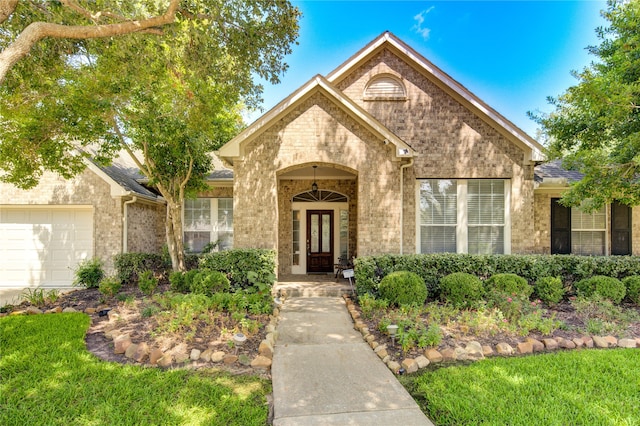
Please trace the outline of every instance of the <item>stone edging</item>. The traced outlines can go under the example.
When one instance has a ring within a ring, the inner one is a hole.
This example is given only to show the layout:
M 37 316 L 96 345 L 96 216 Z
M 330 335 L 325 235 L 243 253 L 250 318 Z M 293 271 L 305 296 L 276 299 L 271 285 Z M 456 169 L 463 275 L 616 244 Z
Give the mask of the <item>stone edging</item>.
M 354 328 L 362 334 L 363 338 L 394 374 L 413 373 L 432 364 L 446 362 L 451 363 L 461 361 L 476 361 L 492 356 L 528 355 L 537 352 L 553 351 L 559 349 L 602 348 L 611 348 L 615 347 L 628 348 L 640 348 L 640 338 L 632 339 L 618 339 L 613 336 L 585 336 L 570 340 L 562 338 L 546 338 L 541 341 L 528 337 L 523 341 L 518 343 L 515 348 L 504 342 L 498 343 L 494 348 L 489 345 L 482 345 L 476 341 L 470 341 L 464 347 L 448 348 L 441 351 L 434 349 L 426 349 L 423 355 L 413 358 L 406 358 L 399 363 L 390 356 L 386 349 L 386 344 L 380 344 L 375 341 L 375 336 L 369 332 L 369 328 L 360 318 L 360 314 L 349 296 L 343 295 L 347 308 L 354 322 Z
M 104 327 L 104 334 L 106 338 L 113 341 L 114 353 L 123 355 L 136 363 L 169 368 L 173 366 L 179 366 L 183 367 L 190 362 L 199 362 L 198 367 L 204 366 L 208 363 L 223 363 L 227 365 L 231 365 L 237 362 L 250 365 L 254 369 L 269 372 L 271 367 L 276 337 L 276 326 L 279 319 L 279 307 L 275 306 L 269 322 L 265 327 L 266 335 L 259 345 L 258 354 L 253 360 L 247 360 L 243 363 L 239 356 L 226 353 L 222 351 L 202 350 L 195 347 L 189 348 L 185 342 L 164 350 L 157 348 L 153 348 L 146 342 L 134 343 L 129 335 L 119 330 L 117 321 L 122 317 L 113 309 L 107 311 L 108 322 Z M 98 315 L 98 312 L 109 309 L 107 306 L 103 305 L 96 308 L 87 308 L 82 311 L 69 307 L 64 309 L 58 307 L 43 311 L 34 306 L 30 306 L 23 310 L 14 311 L 7 315 L 30 315 L 64 313 L 75 313 L 80 312 L 89 315 Z

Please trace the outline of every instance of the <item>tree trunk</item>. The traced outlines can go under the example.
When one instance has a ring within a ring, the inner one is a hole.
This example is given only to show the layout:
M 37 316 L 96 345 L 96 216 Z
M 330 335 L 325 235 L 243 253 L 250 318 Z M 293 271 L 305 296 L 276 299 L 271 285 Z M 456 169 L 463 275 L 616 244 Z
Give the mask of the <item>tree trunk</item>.
M 167 211 L 166 224 L 165 226 L 168 250 L 171 258 L 172 268 L 175 271 L 186 271 L 182 227 L 182 204 L 172 199 L 171 200 L 167 199 Z

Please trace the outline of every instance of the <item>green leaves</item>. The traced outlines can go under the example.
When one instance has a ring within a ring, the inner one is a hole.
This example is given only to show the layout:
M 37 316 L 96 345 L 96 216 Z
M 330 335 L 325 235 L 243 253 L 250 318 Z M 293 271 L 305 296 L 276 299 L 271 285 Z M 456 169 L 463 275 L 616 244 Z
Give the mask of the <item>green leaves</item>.
M 614 200 L 630 205 L 640 204 L 640 109 L 640 3 L 609 0 L 608 9 L 602 13 L 611 25 L 596 29 L 601 45 L 588 47 L 589 52 L 597 57 L 597 61 L 574 75 L 579 82 L 557 98 L 550 98 L 550 103 L 555 106 L 555 111 L 549 115 L 533 117 L 544 129 L 550 138 L 549 153 L 550 158 L 564 158 L 566 166 L 577 169 L 586 175 L 581 182 L 574 183 L 563 197 L 565 205 L 578 206 L 584 199 L 590 199 L 591 208 L 596 209 Z

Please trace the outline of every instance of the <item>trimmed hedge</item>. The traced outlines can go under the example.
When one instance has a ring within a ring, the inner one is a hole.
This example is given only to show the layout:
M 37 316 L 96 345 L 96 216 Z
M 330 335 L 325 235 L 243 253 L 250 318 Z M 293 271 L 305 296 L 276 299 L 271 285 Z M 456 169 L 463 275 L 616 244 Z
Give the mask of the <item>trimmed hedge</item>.
M 276 267 L 276 252 L 273 250 L 259 249 L 234 249 L 225 251 L 208 253 L 201 256 L 199 264 L 200 268 L 222 272 L 227 276 L 231 284 L 231 291 L 239 290 L 256 291 L 262 292 L 270 290 L 275 282 L 276 277 L 275 273 Z
M 533 287 L 528 284 L 527 280 L 515 274 L 507 273 L 499 273 L 494 275 L 493 275 L 488 279 L 484 283 L 486 291 L 496 290 L 497 291 L 515 295 L 529 297 L 533 291 Z
M 122 253 L 114 256 L 114 264 L 117 276 L 124 285 L 132 284 L 137 285 L 139 275 L 146 270 L 150 270 L 155 274 L 159 276 L 166 276 L 171 269 L 171 261 L 166 254 L 154 253 L 144 253 L 132 252 L 130 253 Z M 197 267 L 197 255 L 185 255 L 185 263 L 188 271 Z
M 535 283 L 539 278 L 551 276 L 559 277 L 570 290 L 574 282 L 595 275 L 604 275 L 621 279 L 627 276 L 640 275 L 640 257 L 632 256 L 611 256 L 541 255 L 477 255 L 444 253 L 446 254 L 396 255 L 369 256 L 356 258 L 355 265 L 356 290 L 358 295 L 371 294 L 377 297 L 379 283 L 383 277 L 394 271 L 406 270 L 418 274 L 426 283 L 430 296 L 435 298 L 440 296 L 439 282 L 445 276 L 455 272 L 464 272 L 473 274 L 484 280 L 497 273 L 514 273 L 524 278 L 531 284 Z
M 556 304 L 562 300 L 565 292 L 562 281 L 559 277 L 542 277 L 535 281 L 534 288 L 535 293 L 540 300 L 546 303 Z
M 471 306 L 482 298 L 484 292 L 483 283 L 477 276 L 468 273 L 460 272 L 447 275 L 440 280 L 441 292 L 442 301 L 448 302 L 457 307 L 463 308 Z
M 415 273 L 404 271 L 396 271 L 383 278 L 379 287 L 380 297 L 388 302 L 392 305 L 398 306 L 407 305 L 416 305 L 420 306 L 424 304 L 427 298 L 428 293 L 424 281 Z
M 619 279 L 606 276 L 598 275 L 580 281 L 575 284 L 578 291 L 579 296 L 590 298 L 596 294 L 602 297 L 610 300 L 615 304 L 619 304 L 624 298 L 626 294 L 626 287 Z
M 625 284 L 626 288 L 626 298 L 633 303 L 640 306 L 640 276 L 630 276 L 623 279 L 623 283 Z

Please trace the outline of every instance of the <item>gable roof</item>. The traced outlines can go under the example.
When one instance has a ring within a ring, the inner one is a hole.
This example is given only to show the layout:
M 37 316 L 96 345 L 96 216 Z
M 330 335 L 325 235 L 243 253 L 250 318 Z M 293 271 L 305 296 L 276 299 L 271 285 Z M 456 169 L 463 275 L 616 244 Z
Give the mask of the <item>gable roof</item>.
M 537 165 L 534 169 L 534 174 L 535 182 L 543 184 L 553 184 L 568 185 L 568 183 L 579 181 L 584 177 L 584 174 L 575 170 L 569 170 L 563 167 L 562 160 L 555 160 Z
M 397 158 L 412 158 L 416 152 L 405 142 L 365 110 L 345 95 L 321 75 L 317 75 L 306 83 L 249 126 L 220 149 L 217 154 L 231 163 L 244 155 L 244 147 L 281 118 L 291 112 L 298 105 L 316 93 L 321 93 L 341 107 L 353 118 L 365 126 L 370 131 L 384 141 L 395 145 Z
M 385 49 L 389 49 L 404 60 L 431 81 L 463 105 L 468 108 L 511 141 L 522 148 L 527 154 L 527 160 L 537 162 L 544 160 L 544 147 L 518 127 L 479 98 L 447 74 L 390 32 L 386 31 L 334 70 L 327 75 L 327 80 L 333 84 L 337 84 L 349 75 L 351 71 L 355 69 L 381 51 Z

